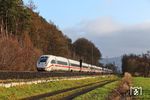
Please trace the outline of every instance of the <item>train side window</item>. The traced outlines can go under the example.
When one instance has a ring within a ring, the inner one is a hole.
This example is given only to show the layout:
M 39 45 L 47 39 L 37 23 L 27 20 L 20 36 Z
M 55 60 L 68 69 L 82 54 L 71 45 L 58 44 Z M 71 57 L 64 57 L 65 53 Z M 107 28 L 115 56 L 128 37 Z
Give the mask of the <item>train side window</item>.
M 83 66 L 84 68 L 88 68 L 88 66 Z
M 52 59 L 51 64 L 55 64 L 56 62 L 57 61 L 53 60 Z
M 72 66 L 80 67 L 80 65 L 75 64 L 71 63 L 71 67 Z
M 67 65 L 67 62 L 59 61 L 57 61 L 58 64 Z

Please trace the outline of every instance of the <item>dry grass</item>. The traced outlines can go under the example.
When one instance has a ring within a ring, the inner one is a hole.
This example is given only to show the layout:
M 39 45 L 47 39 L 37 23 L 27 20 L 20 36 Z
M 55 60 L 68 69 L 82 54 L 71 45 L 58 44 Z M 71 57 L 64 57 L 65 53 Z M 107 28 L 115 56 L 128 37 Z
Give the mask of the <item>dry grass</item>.
M 132 78 L 131 74 L 126 72 L 124 75 L 124 76 L 118 85 L 118 87 L 111 92 L 107 99 L 110 100 L 120 100 L 124 99 L 126 100 L 130 100 L 132 99 L 128 96 L 130 95 L 127 95 L 128 92 L 130 88 L 131 85 L 132 87 Z

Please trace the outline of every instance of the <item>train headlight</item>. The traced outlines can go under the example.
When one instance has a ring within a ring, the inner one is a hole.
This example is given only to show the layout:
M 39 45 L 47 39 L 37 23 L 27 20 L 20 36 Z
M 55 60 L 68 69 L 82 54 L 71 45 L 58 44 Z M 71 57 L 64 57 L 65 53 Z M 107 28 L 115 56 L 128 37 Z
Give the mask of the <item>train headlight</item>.
M 45 62 L 45 66 L 47 66 L 47 64 L 49 63 Z

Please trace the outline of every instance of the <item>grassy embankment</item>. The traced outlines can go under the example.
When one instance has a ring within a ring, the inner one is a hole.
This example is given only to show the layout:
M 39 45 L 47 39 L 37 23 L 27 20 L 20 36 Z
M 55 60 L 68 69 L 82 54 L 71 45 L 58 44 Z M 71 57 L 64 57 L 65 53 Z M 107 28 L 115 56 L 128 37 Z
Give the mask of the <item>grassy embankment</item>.
M 87 93 L 76 98 L 73 100 L 106 100 L 104 99 L 108 96 L 109 92 L 113 91 L 111 90 L 115 88 L 116 88 L 116 87 L 118 83 L 118 81 L 117 81 L 110 83 L 102 87 L 96 89 Z
M 136 77 L 134 77 L 133 80 L 133 86 L 138 87 L 142 87 L 143 91 L 142 95 L 138 96 L 139 99 L 144 100 L 150 100 L 150 78 Z
M 77 93 L 80 96 L 81 94 L 78 92 L 85 91 L 87 89 L 101 84 L 105 84 L 106 83 L 106 81 L 104 82 L 104 81 L 99 81 L 101 83 L 93 84 L 94 85 L 86 86 L 87 87 L 78 88 L 70 91 L 65 92 L 47 98 L 45 100 L 62 100 L 63 99 L 63 100 L 66 99 L 66 97 L 70 97 L 70 95 L 73 95 Z M 98 95 L 99 98 L 101 98 L 102 96 L 103 95 L 103 98 L 104 98 L 104 95 L 103 94 L 101 94 L 103 92 L 104 94 L 108 94 L 109 93 L 108 88 L 109 88 L 109 90 L 112 90 L 113 88 L 113 85 L 112 88 L 109 87 L 107 87 L 106 92 L 105 89 L 104 89 L 105 88 L 105 85 L 104 85 L 104 88 L 96 89 L 97 94 L 100 93 L 100 95 Z M 88 99 L 88 100 L 93 100 L 93 96 L 97 96 L 95 95 L 95 92 L 91 92 L 92 93 L 88 92 L 85 94 L 85 97 L 82 98 L 82 97 L 81 98 L 79 97 L 82 100 Z M 87 94 L 90 93 L 87 98 Z M 99 100 L 98 98 L 96 100 Z M 100 99 L 100 100 L 103 100 L 103 99 Z M 69 98 L 67 98 L 68 100 Z M 112 84 L 115 85 L 115 84 Z M 101 86 L 98 86 L 101 87 Z M 102 89 L 102 91 L 101 90 Z M 110 80 L 109 80 L 110 81 Z M 108 83 L 109 84 L 109 83 Z M 102 86 L 103 87 L 103 86 Z M 83 95 L 84 96 L 84 95 Z
M 8 88 L 6 88 L 0 87 L 0 99 L 8 100 L 8 99 L 12 100 L 13 99 L 18 99 L 28 97 L 35 95 L 37 95 L 41 94 L 55 91 L 69 88 L 77 86 L 87 85 L 85 84 L 93 83 L 106 80 L 115 79 L 117 78 L 114 76 L 111 77 L 100 77 L 92 78 L 77 80 L 66 80 L 53 82 L 45 83 L 38 84 L 26 85 L 19 86 Z

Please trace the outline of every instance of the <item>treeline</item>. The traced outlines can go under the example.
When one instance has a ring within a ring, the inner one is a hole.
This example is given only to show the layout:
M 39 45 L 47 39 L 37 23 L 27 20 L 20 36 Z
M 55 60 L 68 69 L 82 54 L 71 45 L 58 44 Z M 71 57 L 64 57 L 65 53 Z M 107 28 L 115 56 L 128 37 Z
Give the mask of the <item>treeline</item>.
M 145 53 L 147 54 L 137 55 L 132 54 L 128 55 L 124 55 L 122 59 L 122 70 L 123 74 L 125 72 L 129 72 L 133 75 L 141 76 L 145 76 L 145 77 L 150 75 L 150 52 Z
M 1 0 L 0 3 L 0 70 L 30 70 L 35 71 L 36 69 L 36 62 L 39 56 L 43 54 L 50 54 L 58 56 L 61 56 L 77 60 L 81 59 L 85 62 L 92 64 L 98 65 L 99 63 L 99 59 L 101 58 L 101 54 L 97 47 L 90 41 L 84 38 L 77 39 L 73 44 L 70 38 L 63 34 L 63 32 L 57 28 L 57 26 L 52 22 L 48 22 L 36 12 L 33 12 L 32 7 L 33 9 L 34 5 L 29 3 L 30 7 L 25 6 L 22 0 Z
M 90 64 L 92 64 L 99 65 L 99 61 L 101 56 L 101 54 L 98 48 L 90 41 L 84 38 L 80 38 L 73 43 L 73 47 L 74 53 L 76 53 L 79 57 L 80 55 L 80 59 L 82 59 L 86 62 Z

